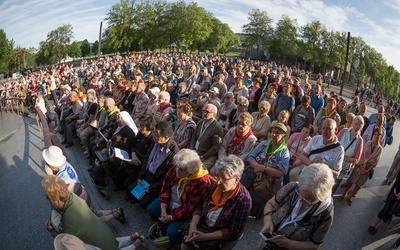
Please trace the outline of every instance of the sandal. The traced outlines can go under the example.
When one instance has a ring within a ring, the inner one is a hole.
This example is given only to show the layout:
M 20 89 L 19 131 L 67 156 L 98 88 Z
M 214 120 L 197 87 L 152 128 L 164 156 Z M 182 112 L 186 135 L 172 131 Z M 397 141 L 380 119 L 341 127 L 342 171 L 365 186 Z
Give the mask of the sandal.
M 348 197 L 350 198 L 346 198 L 348 205 L 351 206 L 352 204 L 352 197 Z
M 136 249 L 145 249 L 143 250 L 147 249 L 147 246 L 145 242 L 145 238 L 142 234 L 138 239 L 134 241 L 133 245 L 134 245 Z
M 338 199 L 340 201 L 341 201 L 346 197 L 344 196 L 339 196 Z
M 133 233 L 130 237 L 131 239 L 131 242 L 134 242 L 139 239 L 141 235 L 137 232 Z
M 126 221 L 124 214 L 124 212 L 123 208 L 118 208 L 117 210 L 116 208 L 116 212 L 114 209 L 112 213 L 115 219 L 118 219 L 116 220 L 120 221 L 121 224 L 124 224 Z M 117 215 L 119 216 L 115 216 L 115 212 Z

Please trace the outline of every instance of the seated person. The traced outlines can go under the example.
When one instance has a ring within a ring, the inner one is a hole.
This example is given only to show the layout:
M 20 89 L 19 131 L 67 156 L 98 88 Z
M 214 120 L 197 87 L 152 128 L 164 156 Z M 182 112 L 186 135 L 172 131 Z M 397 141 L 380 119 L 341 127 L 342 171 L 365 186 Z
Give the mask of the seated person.
M 58 177 L 64 181 L 67 186 L 68 190 L 75 193 L 78 197 L 82 198 L 98 217 L 107 222 L 115 218 L 121 222 L 121 223 L 125 223 L 125 218 L 123 209 L 121 208 L 110 210 L 95 210 L 93 206 L 91 198 L 84 187 L 80 182 L 77 174 L 75 170 L 70 163 L 66 161 L 66 157 L 64 156 L 62 150 L 58 147 L 53 145 L 44 150 L 42 154 L 45 161 L 45 172 L 49 175 L 54 175 Z M 57 232 L 61 231 L 60 225 L 61 221 L 60 222 L 61 214 L 56 210 L 52 209 L 51 216 L 52 225 Z
M 184 224 L 190 220 L 194 211 L 199 205 L 204 195 L 207 188 L 212 182 L 207 170 L 203 168 L 199 156 L 195 151 L 188 149 L 183 149 L 175 155 L 173 160 L 174 166 L 167 172 L 159 197 L 152 202 L 147 208 L 148 213 L 153 221 L 159 221 L 168 225 L 167 234 L 171 246 L 181 244 L 182 240 L 182 234 L 180 230 Z
M 137 181 L 141 166 L 147 162 L 150 153 L 155 143 L 153 137 L 152 138 L 154 128 L 153 117 L 150 115 L 144 115 L 139 118 L 139 130 L 136 136 L 132 140 L 131 157 L 131 161 L 125 162 L 127 161 L 122 162 L 121 167 L 117 169 L 116 177 L 114 179 L 115 188 L 114 191 L 117 191 L 122 189 L 126 189 L 133 183 Z M 130 199 L 128 195 L 127 199 Z
M 302 167 L 297 167 L 291 170 L 293 173 L 291 173 L 291 178 L 299 175 L 303 167 L 309 165 L 313 163 L 323 163 L 327 165 L 331 168 L 335 178 L 339 176 L 342 167 L 344 156 L 344 148 L 340 144 L 336 135 L 338 129 L 337 126 L 337 122 L 331 118 L 327 118 L 322 125 L 322 135 L 315 135 L 310 141 L 304 149 L 300 155 L 300 159 L 303 165 Z M 294 174 L 294 170 L 299 171 Z
M 217 109 L 213 104 L 208 104 L 204 107 L 203 114 L 203 119 L 198 122 L 193 136 L 191 141 L 190 148 L 196 151 L 199 155 L 201 160 L 206 168 L 211 172 L 211 169 L 215 163 L 220 145 L 222 141 L 223 131 L 221 125 L 217 122 L 215 118 L 217 113 Z
M 246 166 L 245 172 L 242 177 L 241 182 L 250 192 L 252 199 L 251 215 L 258 219 L 262 217 L 263 208 L 265 204 L 279 189 L 282 185 L 283 181 L 283 177 L 287 174 L 290 157 L 290 155 L 285 142 L 285 138 L 287 131 L 286 127 L 284 124 L 277 122 L 273 122 L 270 129 L 271 139 L 260 142 L 260 144 L 251 151 L 247 158 L 248 166 Z M 257 178 L 260 181 L 265 178 L 269 178 L 274 187 L 270 189 L 266 187 L 265 190 L 256 189 L 254 184 Z
M 108 225 L 98 218 L 90 209 L 85 202 L 73 193 L 69 192 L 65 182 L 56 176 L 51 175 L 44 177 L 41 183 L 45 194 L 51 206 L 61 212 L 61 231 L 59 232 L 55 231 L 49 219 L 45 224 L 46 229 L 55 237 L 60 233 L 67 233 L 75 236 L 85 243 L 101 249 L 122 249 L 126 247 L 125 249 L 135 249 L 137 247 L 141 247 L 145 239 L 143 236 L 133 237 L 137 234 L 131 236 L 115 238 Z M 133 244 L 134 245 L 129 248 L 128 246 Z
M 173 137 L 175 141 L 180 149 L 184 148 L 188 148 L 190 145 L 191 139 L 195 130 L 196 126 L 196 124 L 192 119 L 190 116 L 192 112 L 192 108 L 190 104 L 188 103 L 184 103 L 177 107 L 177 114 L 179 119 L 175 127 L 174 133 Z
M 252 129 L 250 127 L 253 121 L 253 117 L 249 113 L 245 112 L 240 114 L 238 124 L 237 126 L 230 129 L 226 135 L 225 135 L 218 153 L 218 159 L 223 159 L 232 154 L 238 156 L 244 161 L 246 160 L 247 156 L 253 148 L 255 143 L 257 139 L 254 135 Z
M 231 155 L 222 160 L 218 160 L 215 165 L 217 183 L 208 186 L 200 204 L 196 209 L 191 220 L 188 233 L 184 241 L 181 245 L 181 250 L 194 249 L 205 249 L 206 245 L 210 249 L 233 249 L 244 232 L 244 228 L 247 221 L 251 206 L 251 198 L 247 190 L 239 181 L 243 172 L 244 164 L 242 160 L 236 156 Z
M 291 175 L 292 169 L 303 165 L 302 164 L 300 158 L 299 158 L 301 153 L 303 150 L 308 144 L 312 137 L 313 131 L 313 126 L 310 124 L 305 124 L 302 129 L 301 132 L 296 132 L 291 135 L 288 141 L 287 147 L 288 147 L 290 153 L 289 172 L 289 176 Z M 295 172 L 298 176 L 298 171 L 292 171 Z M 296 176 L 292 177 L 297 179 L 297 176 Z M 292 178 L 289 179 L 292 181 Z
M 269 128 L 271 121 L 271 120 L 268 114 L 270 110 L 270 106 L 269 102 L 262 100 L 258 105 L 258 110 L 260 111 L 254 112 L 252 114 L 254 120 L 251 126 L 252 129 L 254 134 L 258 140 L 262 140 L 263 138 L 267 138 Z
M 111 142 L 113 147 L 126 151 L 130 156 L 133 142 L 138 131 L 136 126 L 134 122 L 128 112 L 122 110 L 117 116 L 117 124 L 118 126 L 114 132 L 111 138 Z M 114 156 L 110 156 L 109 161 L 109 172 L 115 175 L 117 171 L 121 164 L 122 160 Z M 108 154 L 108 148 L 104 148 L 100 150 L 102 154 Z
M 238 101 L 237 108 L 232 110 L 229 114 L 224 127 L 227 130 L 237 125 L 237 122 L 240 114 L 244 112 L 247 112 L 247 108 L 249 104 L 249 102 L 247 98 L 243 96 L 238 97 Z
M 161 121 L 155 125 L 155 130 L 154 134 L 155 144 L 148 158 L 147 164 L 142 164 L 140 172 L 138 178 L 137 183 L 133 183 L 128 189 L 130 191 L 134 189 L 137 184 L 141 184 L 142 180 L 144 180 L 151 185 L 146 189 L 146 193 L 138 202 L 142 208 L 146 208 L 153 200 L 157 198 L 161 189 L 163 181 L 168 170 L 172 167 L 172 163 L 174 155 L 179 151 L 179 147 L 177 146 L 175 142 L 172 138 L 173 132 L 172 127 L 170 123 L 166 121 Z
M 275 196 L 268 201 L 263 212 L 264 216 L 263 218 L 264 224 L 261 230 L 262 233 L 274 233 L 280 236 L 267 241 L 261 239 L 257 249 L 270 249 L 269 246 L 275 249 L 318 249 L 332 225 L 334 212 L 332 197 L 332 188 L 335 182 L 332 173 L 327 165 L 319 163 L 320 164 L 313 164 L 304 169 L 298 181 L 289 183 L 280 189 Z
M 217 117 L 218 122 L 224 127 L 229 114 L 232 110 L 237 108 L 236 104 L 234 102 L 234 96 L 232 92 L 226 92 L 224 96 L 224 102 L 221 104 Z
M 160 121 L 165 120 L 168 118 L 170 113 L 172 113 L 173 110 L 172 105 L 170 102 L 170 94 L 166 91 L 162 91 L 159 93 L 158 100 L 159 106 L 155 115 L 156 121 Z

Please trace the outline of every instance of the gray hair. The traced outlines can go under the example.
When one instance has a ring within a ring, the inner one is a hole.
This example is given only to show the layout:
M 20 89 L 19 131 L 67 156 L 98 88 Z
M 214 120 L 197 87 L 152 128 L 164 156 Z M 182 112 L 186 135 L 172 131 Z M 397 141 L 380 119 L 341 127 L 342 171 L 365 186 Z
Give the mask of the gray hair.
M 181 149 L 178 153 L 174 155 L 173 160 L 173 164 L 182 168 L 186 169 L 187 172 L 191 174 L 198 170 L 201 165 L 202 164 L 199 156 L 196 151 L 189 149 Z
M 332 195 L 332 188 L 335 182 L 332 171 L 326 164 L 320 163 L 314 163 L 304 168 L 299 178 L 299 189 L 309 192 L 312 196 L 320 201 L 324 201 L 325 200 Z
M 166 100 L 166 102 L 169 102 L 170 100 L 170 94 L 166 91 L 161 91 L 159 94 L 159 99 L 161 98 Z
M 224 159 L 218 160 L 215 165 L 215 169 L 220 171 L 220 172 L 224 174 L 228 174 L 229 177 L 241 177 L 243 173 L 244 168 L 244 164 L 242 159 L 237 156 L 233 155 L 229 155 Z
M 215 114 L 217 114 L 218 110 L 216 106 L 212 104 L 207 104 L 204 108 L 204 109 L 208 107 L 210 107 L 214 113 Z
M 89 89 L 86 94 L 88 99 L 92 100 L 92 101 L 96 99 L 96 94 L 95 90 L 91 89 Z

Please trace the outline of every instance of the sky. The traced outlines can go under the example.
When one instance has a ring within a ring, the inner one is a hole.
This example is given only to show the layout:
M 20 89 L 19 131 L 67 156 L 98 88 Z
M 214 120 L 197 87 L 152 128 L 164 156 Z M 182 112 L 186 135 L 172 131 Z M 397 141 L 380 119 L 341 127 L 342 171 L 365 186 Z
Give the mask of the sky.
M 297 19 L 298 25 L 302 26 L 315 20 L 319 21 L 330 30 L 351 32 L 351 36 L 360 36 L 369 45 L 383 55 L 389 65 L 393 65 L 400 73 L 400 49 L 398 49 L 400 41 L 400 0 L 278 0 L 198 0 L 198 5 L 211 12 L 223 22 L 228 24 L 235 33 L 240 33 L 244 24 L 248 23 L 248 14 L 253 9 L 259 9 L 267 12 L 268 16 L 276 23 L 284 14 L 293 19 Z M 87 38 L 90 43 L 98 40 L 100 23 L 103 20 L 103 29 L 108 26 L 105 19 L 112 5 L 120 0 L 72 0 L 65 2 L 53 0 L 0 0 L 0 29 L 4 30 L 9 40 L 13 39 L 16 46 L 28 48 L 33 47 L 38 48 L 40 41 L 46 40 L 48 32 L 68 23 L 73 26 L 74 40 L 81 41 Z

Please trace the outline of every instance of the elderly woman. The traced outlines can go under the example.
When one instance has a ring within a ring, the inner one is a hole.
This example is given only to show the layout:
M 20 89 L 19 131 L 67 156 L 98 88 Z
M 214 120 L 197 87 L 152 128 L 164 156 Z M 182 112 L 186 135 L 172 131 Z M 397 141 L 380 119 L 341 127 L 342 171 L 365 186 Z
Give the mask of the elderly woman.
M 234 94 L 231 92 L 226 92 L 224 96 L 224 99 L 222 104 L 221 105 L 216 119 L 217 119 L 220 124 L 224 127 L 229 114 L 233 109 L 237 109 L 237 107 L 235 103 L 234 102 Z
M 176 143 L 180 149 L 189 147 L 192 136 L 196 128 L 196 124 L 189 115 L 192 113 L 192 108 L 190 104 L 188 103 L 184 103 L 178 107 L 177 110 L 177 115 L 179 119 L 175 127 L 173 137 Z
M 238 119 L 241 113 L 246 112 L 249 104 L 249 102 L 247 98 L 243 96 L 238 97 L 238 101 L 237 108 L 232 110 L 229 114 L 224 127 L 227 130 L 237 125 Z
M 142 208 L 146 208 L 155 198 L 157 198 L 161 189 L 163 181 L 167 172 L 172 166 L 173 157 L 179 150 L 179 149 L 172 137 L 173 131 L 171 124 L 166 121 L 161 121 L 155 125 L 155 130 L 154 135 L 155 145 L 151 151 L 147 161 L 142 162 L 141 166 L 141 170 L 138 177 L 137 183 L 133 183 L 128 189 L 130 191 L 134 189 L 137 185 L 141 185 L 143 179 L 144 180 L 151 185 L 146 188 L 146 194 L 138 200 L 135 198 L 139 203 Z
M 291 117 L 291 126 L 292 132 L 300 132 L 304 125 L 307 124 L 313 124 L 315 116 L 315 114 L 314 109 L 310 106 L 311 100 L 310 96 L 306 95 L 304 95 L 301 99 L 301 105 L 297 106 L 294 111 Z
M 135 249 L 144 245 L 145 238 L 137 233 L 130 236 L 115 238 L 109 227 L 92 212 L 85 202 L 73 193 L 68 191 L 66 184 L 63 180 L 55 176 L 45 176 L 41 183 L 46 196 L 52 207 L 60 212 L 61 216 L 61 232 L 56 232 L 50 220 L 46 221 L 45 226 L 48 231 L 55 237 L 60 233 L 65 233 L 73 235 L 77 237 L 85 243 L 100 249 Z
M 153 221 L 159 221 L 168 225 L 167 234 L 171 245 L 182 244 L 182 234 L 180 230 L 185 223 L 190 220 L 194 211 L 199 205 L 205 193 L 207 188 L 212 182 L 207 170 L 203 168 L 200 158 L 195 150 L 183 149 L 174 156 L 173 164 L 174 165 L 167 173 L 162 186 L 159 197 L 152 202 L 147 208 L 148 213 Z
M 218 160 L 215 165 L 217 183 L 208 186 L 200 204 L 194 212 L 185 241 L 181 246 L 181 250 L 194 249 L 232 249 L 243 234 L 245 225 L 247 221 L 251 205 L 251 198 L 247 190 L 239 181 L 242 175 L 244 167 L 243 161 L 237 156 L 231 155 L 222 160 Z
M 351 123 L 351 127 L 346 129 L 342 129 L 337 136 L 339 141 L 345 150 L 345 154 L 343 163 L 342 168 L 342 174 L 346 173 L 350 173 L 353 166 L 359 162 L 363 149 L 364 142 L 361 136 L 361 131 L 364 125 L 364 121 L 362 116 L 355 116 Z
M 266 249 L 318 249 L 322 243 L 333 222 L 333 216 L 334 210 L 331 195 L 331 191 L 334 184 L 334 178 L 332 172 L 328 166 L 321 163 L 309 165 L 305 168 L 300 176 L 299 182 L 291 182 L 280 189 L 273 198 L 268 201 L 264 209 L 264 224 L 260 233 L 272 233 L 278 235 L 267 241 L 261 239 L 258 249 L 264 249 L 264 247 L 272 247 Z
M 289 165 L 290 155 L 285 142 L 285 137 L 287 132 L 287 128 L 284 124 L 276 122 L 272 124 L 270 129 L 271 133 L 271 139 L 260 142 L 260 144 L 251 151 L 247 158 L 248 164 L 242 179 L 241 180 L 242 184 L 249 190 L 252 197 L 252 208 L 251 215 L 257 218 L 261 218 L 264 205 L 279 189 L 282 185 L 283 180 L 283 176 L 287 174 Z M 255 182 L 260 182 L 267 178 L 274 187 L 273 190 L 266 187 L 264 190 L 261 186 L 256 188 L 254 187 Z
M 220 148 L 218 154 L 218 159 L 223 159 L 232 154 L 233 154 L 239 157 L 244 161 L 246 160 L 247 156 L 253 148 L 257 138 L 255 137 L 251 128 L 251 125 L 253 121 L 253 117 L 249 113 L 245 112 L 239 115 L 239 120 L 236 127 L 231 128 L 224 137 Z
M 170 94 L 166 91 L 162 91 L 159 93 L 158 100 L 159 106 L 155 116 L 156 121 L 161 121 L 166 120 L 169 116 L 169 115 L 173 110 L 172 105 L 170 102 Z
M 375 129 L 372 140 L 365 143 L 361 157 L 360 161 L 356 165 L 349 178 L 347 182 L 346 188 L 339 200 L 346 199 L 349 206 L 352 204 L 352 198 L 356 196 L 359 190 L 364 185 L 368 178 L 369 172 L 373 170 L 379 162 L 383 149 L 379 142 L 380 138 L 382 135 L 380 129 Z M 356 184 L 352 191 L 350 195 L 346 195 L 354 184 Z
M 339 127 L 341 120 L 340 115 L 337 113 L 336 108 L 337 102 L 335 98 L 333 98 L 329 97 L 328 99 L 327 97 L 327 104 L 325 108 L 321 108 L 321 109 L 315 117 L 313 127 L 314 125 L 314 130 L 315 134 L 320 135 L 322 131 L 322 127 L 323 121 L 327 119 L 328 118 L 330 118 L 336 121 L 337 127 Z
M 247 99 L 249 97 L 249 93 L 248 89 L 243 83 L 243 78 L 241 77 L 237 77 L 235 80 L 235 85 L 230 88 L 229 91 L 233 93 L 235 97 L 235 101 L 236 99 L 239 103 L 239 98 L 243 96 L 244 97 Z
M 252 114 L 253 118 L 253 122 L 251 126 L 252 129 L 254 134 L 258 140 L 260 140 L 267 137 L 270 124 L 271 120 L 268 114 L 271 106 L 269 102 L 265 101 L 261 101 L 258 105 L 258 112 L 253 112 Z
M 300 155 L 303 150 L 307 145 L 311 139 L 313 134 L 313 126 L 310 124 L 304 124 L 303 129 L 302 127 L 301 132 L 296 132 L 292 134 L 289 138 L 287 146 L 289 150 L 290 154 L 290 160 L 289 165 L 290 171 L 289 173 L 290 181 L 297 181 L 302 168 L 297 168 L 302 166 L 302 163 L 300 159 Z

